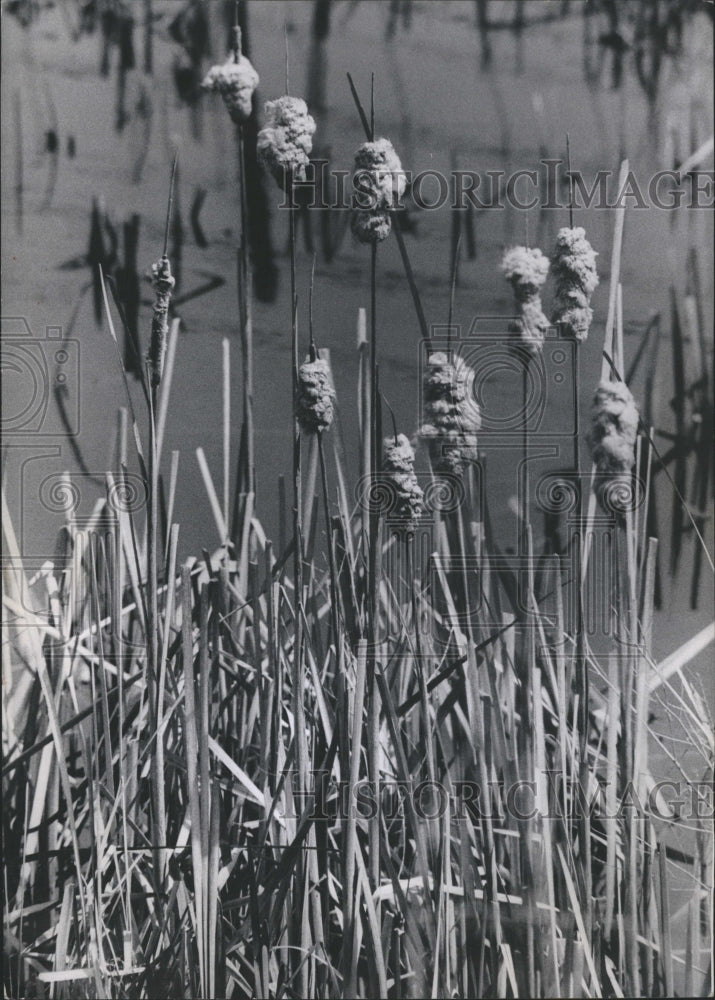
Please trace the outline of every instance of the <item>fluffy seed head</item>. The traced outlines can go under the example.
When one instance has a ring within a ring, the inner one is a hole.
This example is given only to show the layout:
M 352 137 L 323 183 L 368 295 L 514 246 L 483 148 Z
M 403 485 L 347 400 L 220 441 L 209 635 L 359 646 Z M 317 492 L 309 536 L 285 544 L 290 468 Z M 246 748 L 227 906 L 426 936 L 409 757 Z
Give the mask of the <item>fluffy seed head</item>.
M 516 246 L 507 250 L 502 257 L 501 268 L 504 275 L 512 286 L 519 315 L 509 327 L 514 342 L 525 348 L 531 356 L 536 356 L 541 352 L 547 331 L 550 324 L 543 312 L 540 296 L 540 290 L 546 279 L 549 269 L 549 260 L 539 249 L 522 246 Z
M 360 243 L 365 244 L 382 242 L 389 236 L 392 226 L 392 222 L 389 212 L 380 210 L 372 211 L 353 207 L 351 214 L 351 230 Z
M 388 209 L 392 207 L 396 196 L 398 200 L 404 193 L 406 185 L 406 175 L 402 169 L 401 161 L 389 139 L 380 138 L 374 141 L 363 143 L 355 152 L 355 185 L 361 193 L 360 206 L 372 209 Z
M 590 296 L 598 285 L 599 281 L 596 268 L 596 259 L 597 255 L 586 238 L 585 231 L 582 227 L 569 228 L 565 227 L 558 232 L 552 263 L 556 282 L 578 284 L 586 295 Z
M 388 473 L 409 473 L 413 471 L 415 456 L 414 450 L 408 438 L 403 434 L 399 434 L 396 438 L 392 436 L 385 438 L 383 444 L 383 452 L 382 471 Z
M 520 315 L 510 326 L 510 331 L 522 347 L 526 348 L 530 355 L 536 356 L 541 353 L 550 322 L 543 312 L 540 296 L 536 295 L 533 299 L 521 303 L 520 310 Z
M 622 494 L 626 496 L 630 494 L 631 484 L 630 474 L 636 461 L 634 452 L 639 420 L 638 410 L 634 399 L 625 383 L 602 380 L 594 395 L 591 418 L 591 427 L 586 438 L 599 475 L 596 492 L 600 505 L 609 512 L 614 512 L 613 497 Z
M 591 295 L 599 283 L 596 267 L 596 253 L 586 238 L 584 229 L 580 227 L 571 228 L 565 227 L 558 232 L 552 263 L 556 286 L 554 323 L 561 325 L 566 335 L 582 342 L 587 338 L 593 316 L 590 306 Z
M 286 179 L 303 180 L 312 147 L 312 137 L 316 129 L 315 121 L 309 113 L 305 101 L 300 98 L 284 96 L 265 104 L 266 121 L 257 138 L 257 151 L 259 159 L 265 164 L 279 185 L 283 185 Z
M 414 532 L 424 508 L 424 495 L 414 472 L 414 450 L 408 439 L 403 433 L 396 437 L 385 438 L 383 445 L 382 479 L 388 496 L 383 495 L 386 516 L 394 531 L 398 533 L 410 534 Z
M 351 216 L 351 227 L 354 235 L 363 244 L 382 242 L 389 235 L 392 225 L 390 210 L 405 192 L 406 176 L 402 168 L 400 160 L 389 139 L 381 138 L 363 144 L 356 150 L 354 178 L 355 191 Z
M 258 74 L 248 59 L 240 54 L 237 60 L 232 52 L 223 64 L 212 66 L 201 85 L 204 90 L 219 92 L 229 112 L 231 119 L 237 124 L 244 122 L 250 117 L 252 106 L 252 96 L 259 82 Z
M 504 253 L 501 263 L 501 268 L 506 279 L 511 283 L 518 301 L 523 301 L 536 295 L 546 280 L 550 266 L 548 258 L 544 255 L 540 249 L 521 246 L 516 246 L 509 249 Z
M 303 430 L 309 433 L 321 432 L 328 429 L 332 423 L 334 415 L 333 401 L 336 396 L 331 383 L 329 367 L 325 360 L 319 358 L 313 361 L 308 360 L 299 368 L 297 407 L 297 416 Z
M 474 372 L 458 354 L 452 360 L 445 352 L 436 352 L 429 357 L 423 380 L 424 422 L 419 432 L 420 436 L 429 442 L 431 457 L 437 471 L 462 476 L 466 462 L 477 458 L 477 432 L 481 426 L 481 415 L 473 393 Z

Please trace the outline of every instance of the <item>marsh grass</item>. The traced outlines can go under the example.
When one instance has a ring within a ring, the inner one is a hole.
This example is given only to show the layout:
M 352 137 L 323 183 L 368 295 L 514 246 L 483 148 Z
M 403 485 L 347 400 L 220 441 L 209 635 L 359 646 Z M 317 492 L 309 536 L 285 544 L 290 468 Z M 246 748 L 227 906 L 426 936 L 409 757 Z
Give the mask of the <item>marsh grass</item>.
M 652 659 L 652 630 L 657 548 L 646 506 L 616 526 L 616 589 L 611 595 L 612 644 L 606 657 L 594 655 L 565 610 L 568 587 L 586 601 L 593 583 L 595 496 L 588 498 L 574 581 L 568 553 L 549 552 L 537 566 L 528 511 L 523 516 L 525 547 L 532 558 L 525 582 L 505 562 L 471 468 L 465 473 L 463 502 L 448 510 L 436 503 L 428 527 L 410 539 L 394 533 L 372 494 L 362 504 L 351 501 L 337 409 L 334 429 L 307 440 L 295 425 L 294 520 L 288 535 L 284 485 L 279 546 L 267 538 L 253 504 L 251 379 L 247 374 L 235 496 L 228 490 L 231 458 L 230 347 L 224 343 L 222 385 L 222 481 L 218 489 L 202 450 L 197 456 L 221 547 L 178 564 L 180 527 L 173 520 L 179 456 L 161 457 L 179 324 L 173 321 L 163 381 L 150 403 L 152 435 L 147 451 L 130 401 L 117 420 L 117 456 L 91 530 L 79 531 L 69 513 L 58 557 L 29 578 L 3 498 L 5 656 L 16 680 L 4 703 L 5 996 L 12 997 L 275 997 L 668 996 L 713 990 L 705 947 L 712 929 L 712 839 L 707 820 L 692 818 L 692 854 L 672 847 L 678 821 L 654 789 L 649 718 L 655 701 L 700 758 L 700 777 L 712 775 L 713 738 L 705 701 L 683 669 L 713 636 L 699 634 L 659 666 Z M 378 467 L 381 400 L 377 368 L 377 260 L 372 253 L 370 339 L 362 310 L 358 322 L 360 471 L 372 484 Z M 623 212 L 616 216 L 603 375 L 624 371 L 620 277 Z M 127 501 L 128 426 L 147 489 L 146 513 Z M 244 254 L 240 255 L 243 370 L 250 372 L 250 288 Z M 394 227 L 423 337 L 429 329 L 399 225 Z M 298 363 L 298 301 L 291 262 L 292 366 Z M 431 792 L 442 805 L 406 794 L 399 805 L 397 786 Z M 651 437 L 641 434 L 639 468 L 651 468 Z M 677 738 L 658 742 L 679 770 Z M 479 787 L 482 797 L 465 809 L 460 790 Z M 121 362 L 111 306 L 102 282 L 104 307 Z M 451 485 L 431 469 L 431 485 L 439 492 Z M 512 795 L 526 788 L 528 811 Z M 337 809 L 342 790 L 353 808 Z M 370 787 L 380 808 L 368 809 Z

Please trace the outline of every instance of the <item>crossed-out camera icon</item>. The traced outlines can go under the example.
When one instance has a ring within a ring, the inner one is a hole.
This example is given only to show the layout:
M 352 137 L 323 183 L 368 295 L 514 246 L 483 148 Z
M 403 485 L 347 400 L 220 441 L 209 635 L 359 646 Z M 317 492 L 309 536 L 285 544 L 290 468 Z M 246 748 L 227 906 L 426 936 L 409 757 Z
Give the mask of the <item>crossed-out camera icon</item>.
M 80 425 L 79 374 L 79 341 L 62 337 L 62 327 L 47 327 L 44 338 L 34 336 L 26 319 L 21 317 L 1 317 L 2 343 L 0 353 L 4 387 L 2 414 L 0 420 L 0 428 L 5 435 L 41 435 L 45 437 L 73 437 L 79 434 Z M 53 391 L 61 396 L 65 427 L 61 430 L 52 430 L 45 425 L 50 397 Z

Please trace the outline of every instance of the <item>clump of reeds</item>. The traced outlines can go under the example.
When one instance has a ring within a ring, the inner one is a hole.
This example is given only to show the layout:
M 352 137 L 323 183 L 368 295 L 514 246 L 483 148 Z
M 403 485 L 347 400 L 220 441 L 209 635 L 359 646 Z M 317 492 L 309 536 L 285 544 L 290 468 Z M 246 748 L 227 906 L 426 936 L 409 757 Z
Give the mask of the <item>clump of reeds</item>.
M 481 415 L 474 394 L 474 370 L 458 355 L 450 356 L 444 352 L 434 352 L 429 356 L 423 379 L 423 396 L 424 402 L 423 423 L 418 434 L 429 443 L 431 458 L 436 471 L 462 476 L 466 462 L 477 460 L 477 433 L 481 426 Z
M 391 211 L 404 193 L 406 186 L 406 177 L 399 157 L 389 139 L 381 138 L 361 144 L 355 154 L 354 171 L 355 191 L 351 216 L 352 232 L 361 243 L 377 243 L 386 239 L 392 228 Z
M 549 261 L 539 249 L 522 246 L 515 246 L 506 251 L 502 258 L 501 265 L 502 272 L 513 288 L 519 316 L 510 327 L 510 331 L 521 345 L 532 355 L 538 354 L 541 350 L 550 324 L 542 309 L 540 290 L 546 280 L 549 270 Z
M 463 507 L 438 521 L 436 538 L 417 538 L 428 521 L 410 440 L 397 432 L 378 448 L 377 393 L 363 398 L 362 451 L 373 491 L 370 524 L 348 502 L 348 472 L 337 433 L 329 471 L 324 432 L 338 415 L 327 363 L 315 355 L 298 367 L 294 239 L 291 292 L 296 488 L 292 538 L 281 521 L 279 551 L 267 537 L 250 495 L 239 503 L 231 538 L 203 452 L 199 458 L 219 546 L 178 566 L 178 525 L 173 522 L 178 452 L 166 482 L 161 477 L 161 434 L 150 421 L 149 504 L 132 509 L 116 501 L 127 485 L 127 419 L 117 422 L 117 460 L 86 532 L 68 511 L 57 556 L 38 569 L 25 567 L 3 500 L 3 617 L 9 696 L 4 700 L 3 819 L 6 995 L 36 997 L 47 983 L 66 995 L 146 999 L 162 996 L 235 997 L 675 995 L 674 967 L 683 971 L 685 995 L 713 988 L 700 956 L 700 931 L 710 944 L 712 913 L 705 908 L 712 831 L 698 817 L 692 858 L 668 842 L 683 827 L 654 809 L 648 750 L 650 702 L 658 689 L 659 711 L 684 728 L 702 766 L 712 771 L 712 725 L 700 696 L 682 675 L 698 636 L 658 667 L 650 646 L 655 540 L 639 553 L 637 531 L 627 541 L 628 584 L 605 594 L 615 633 L 607 670 L 580 641 L 565 611 L 574 576 L 554 554 L 546 591 L 527 581 L 528 612 L 487 517 L 493 494 L 463 491 Z M 428 361 L 423 422 L 435 462 L 456 473 L 473 460 L 479 423 L 470 371 L 459 357 L 437 352 Z M 589 442 L 599 475 L 630 476 L 639 415 L 622 382 L 604 382 L 597 390 Z M 323 483 L 325 535 L 301 521 L 300 429 L 319 453 Z M 672 913 L 672 865 L 687 866 L 692 889 L 685 907 Z M 155 290 L 165 325 L 171 287 L 168 259 L 158 261 Z M 426 786 L 445 794 L 438 818 L 427 817 L 413 795 Z M 158 420 L 162 433 L 173 367 L 166 364 Z M 585 568 L 575 575 L 589 606 L 590 580 Z M 144 468 L 141 431 L 135 426 L 136 460 Z M 382 540 L 382 517 L 398 536 Z M 664 697 L 680 675 L 683 690 Z M 157 334 L 155 370 L 163 375 Z M 226 391 L 223 427 L 231 425 Z M 394 809 L 393 786 L 405 793 Z M 681 927 L 685 949 L 673 943 Z
M 285 96 L 267 102 L 265 106 L 266 120 L 264 126 L 258 134 L 257 145 L 258 156 L 272 174 L 278 184 L 283 186 L 288 178 L 295 182 L 304 179 L 312 146 L 312 137 L 316 129 L 315 121 L 309 113 L 307 105 L 303 99 L 291 96 Z
M 554 324 L 560 325 L 565 335 L 582 342 L 587 338 L 593 316 L 590 306 L 591 297 L 599 282 L 596 267 L 596 253 L 586 238 L 585 231 L 582 227 L 564 227 L 559 231 L 552 257 L 552 268 L 556 285 L 555 304 L 553 319 Z

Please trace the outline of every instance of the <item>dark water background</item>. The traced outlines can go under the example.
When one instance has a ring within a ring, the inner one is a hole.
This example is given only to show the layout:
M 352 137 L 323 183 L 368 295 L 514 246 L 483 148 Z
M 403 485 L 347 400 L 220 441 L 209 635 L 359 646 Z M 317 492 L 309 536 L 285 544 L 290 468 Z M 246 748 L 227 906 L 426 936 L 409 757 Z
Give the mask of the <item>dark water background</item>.
M 32 433 L 6 436 L 5 477 L 16 534 L 30 568 L 51 556 L 63 513 L 41 499 L 48 477 L 81 471 L 78 450 L 89 472 L 101 477 L 116 455 L 117 410 L 126 403 L 107 323 L 94 320 L 87 251 L 93 198 L 111 223 L 103 232 L 104 252 L 111 258 L 112 228 L 119 238 L 118 257 L 124 259 L 123 225 L 139 215 L 127 237 L 142 281 L 139 336 L 146 345 L 151 288 L 143 278 L 161 248 L 172 149 L 179 147 L 178 218 L 171 235 L 180 296 L 217 284 L 179 308 L 182 321 L 164 451 L 181 450 L 175 517 L 181 525 L 180 548 L 185 556 L 218 546 L 194 451 L 202 445 L 221 493 L 221 338 L 231 340 L 234 452 L 238 443 L 241 380 L 235 282 L 238 206 L 236 136 L 218 97 L 197 97 L 193 90 L 203 36 L 178 18 L 185 5 L 166 0 L 154 3 L 153 75 L 144 73 L 144 3 L 126 5 L 135 20 L 133 35 L 121 24 L 105 52 L 100 29 L 71 38 L 75 6 L 61 3 L 43 12 L 27 27 L 3 7 L 2 170 L 2 315 L 25 318 L 35 339 L 44 340 L 46 327 L 62 327 L 78 343 L 79 361 L 69 361 L 69 407 L 78 432 L 70 446 L 53 398 Z M 421 171 L 539 169 L 544 157 L 563 157 L 569 132 L 574 166 L 590 184 L 599 169 L 616 171 L 625 156 L 644 191 L 653 172 L 677 166 L 712 135 L 712 17 L 702 3 L 637 56 L 636 26 L 622 11 L 642 6 L 600 4 L 589 18 L 582 3 L 551 0 L 490 3 L 486 15 L 501 25 L 480 33 L 479 17 L 488 5 L 466 2 L 250 2 L 247 9 L 251 57 L 261 77 L 257 106 L 285 91 L 284 25 L 288 34 L 291 92 L 307 96 L 318 124 L 314 148 L 347 171 L 362 134 L 345 75 L 349 70 L 366 101 L 374 71 L 377 132 L 392 139 L 406 169 Z M 663 317 L 653 414 L 657 431 L 674 431 L 670 287 L 685 292 L 690 251 L 697 250 L 706 332 L 713 322 L 712 210 L 665 209 L 628 208 L 622 266 L 626 363 L 632 361 L 650 316 Z M 254 315 L 258 510 L 269 534 L 277 535 L 277 477 L 290 474 L 290 332 L 285 213 L 278 210 L 279 191 L 266 182 L 263 196 L 269 214 L 254 217 L 258 294 Z M 357 310 L 369 304 L 368 252 L 340 233 L 344 221 L 333 214 L 329 220 L 337 247 L 326 261 L 322 215 L 314 219 L 316 339 L 331 352 L 347 454 L 352 469 L 356 460 Z M 497 269 L 503 247 L 525 239 L 549 252 L 558 228 L 569 223 L 566 209 L 519 211 L 508 207 L 474 213 L 464 234 L 454 319 L 466 332 L 476 316 L 509 314 L 512 294 Z M 419 330 L 394 238 L 380 248 L 378 271 L 379 356 L 382 386 L 400 428 L 411 434 L 419 422 Z M 704 570 L 696 611 L 688 600 L 695 540 L 686 535 L 676 581 L 666 578 L 672 536 L 670 489 L 662 476 L 658 492 L 664 578 L 653 646 L 659 659 L 711 621 L 712 579 Z M 430 212 L 409 208 L 405 236 L 430 324 L 447 322 L 454 218 L 448 207 Z M 575 213 L 600 257 L 593 329 L 582 354 L 582 422 L 599 372 L 607 308 L 614 211 L 595 207 Z M 488 490 L 500 538 L 514 537 L 514 461 L 505 456 L 490 463 Z M 226 55 L 225 4 L 205 4 L 205 43 L 216 62 Z M 6 377 L 4 413 L 18 414 L 32 390 L 23 374 Z M 311 253 L 299 232 L 300 323 L 305 337 Z M 487 404 L 509 406 L 521 388 L 505 376 L 488 387 Z M 712 656 L 708 650 L 696 662 L 698 682 L 713 705 Z M 81 479 L 79 517 L 88 515 L 101 489 Z M 688 383 L 701 374 L 693 345 L 685 346 Z M 189 220 L 198 196 L 204 245 Z M 640 400 L 644 391 L 642 367 L 631 388 Z M 143 411 L 139 390 L 131 383 L 137 411 Z M 55 347 L 41 347 L 51 360 Z M 712 152 L 702 167 L 712 170 Z

